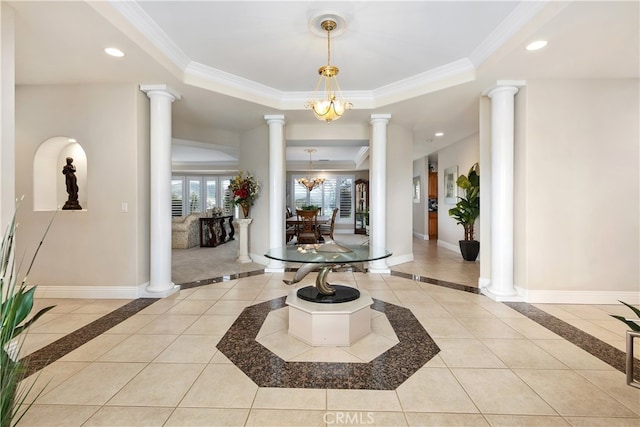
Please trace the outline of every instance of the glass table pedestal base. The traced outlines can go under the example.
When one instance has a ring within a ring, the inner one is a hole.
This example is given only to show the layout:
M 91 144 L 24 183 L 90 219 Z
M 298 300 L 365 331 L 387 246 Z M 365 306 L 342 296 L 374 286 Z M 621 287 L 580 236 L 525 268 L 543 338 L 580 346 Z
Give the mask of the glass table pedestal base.
M 289 307 L 289 325 L 288 334 L 312 346 L 349 346 L 371 333 L 371 318 L 370 307 L 373 303 L 371 296 L 364 290 L 360 290 L 360 297 L 352 301 L 340 303 L 332 303 L 328 304 L 306 301 L 298 297 L 297 290 L 293 289 L 287 296 L 286 303 Z

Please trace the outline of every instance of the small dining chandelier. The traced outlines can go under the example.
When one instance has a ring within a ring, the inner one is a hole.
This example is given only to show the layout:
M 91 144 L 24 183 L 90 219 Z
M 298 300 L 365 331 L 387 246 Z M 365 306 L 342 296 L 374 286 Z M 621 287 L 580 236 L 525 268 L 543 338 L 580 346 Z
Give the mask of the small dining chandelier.
M 337 22 L 331 19 L 321 21 L 321 28 L 327 31 L 327 44 L 328 48 L 327 65 L 318 68 L 319 78 L 311 99 L 305 104 L 306 108 L 312 108 L 317 119 L 325 121 L 329 123 L 340 118 L 346 110 L 351 108 L 352 104 L 346 101 L 342 95 L 341 90 L 336 77 L 339 72 L 339 68 L 330 64 L 331 47 L 330 42 L 330 37 L 331 31 L 337 27 Z M 317 91 L 323 83 L 323 89 L 321 93 Z
M 312 162 L 311 157 L 312 153 L 316 151 L 315 149 L 305 149 L 305 151 L 309 153 L 309 164 L 307 174 L 307 176 L 302 178 L 298 178 L 297 181 L 300 184 L 304 186 L 310 191 L 311 191 L 319 185 L 324 183 L 325 179 L 323 178 L 311 178 Z

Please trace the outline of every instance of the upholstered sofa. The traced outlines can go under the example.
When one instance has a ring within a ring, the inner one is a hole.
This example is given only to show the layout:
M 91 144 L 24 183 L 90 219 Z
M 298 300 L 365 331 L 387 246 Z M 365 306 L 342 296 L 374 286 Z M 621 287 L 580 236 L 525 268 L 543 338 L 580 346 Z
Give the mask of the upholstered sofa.
M 172 249 L 187 249 L 199 245 L 199 229 L 200 223 L 199 218 L 204 215 L 200 213 L 196 213 L 183 217 L 172 217 Z

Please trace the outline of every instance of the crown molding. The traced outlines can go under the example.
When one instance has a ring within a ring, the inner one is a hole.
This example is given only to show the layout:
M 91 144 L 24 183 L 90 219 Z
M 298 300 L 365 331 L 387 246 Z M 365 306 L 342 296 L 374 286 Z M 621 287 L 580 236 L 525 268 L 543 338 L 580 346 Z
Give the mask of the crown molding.
M 313 91 L 285 92 L 253 81 L 191 60 L 177 45 L 151 18 L 139 5 L 136 1 L 124 1 L 109 0 L 110 5 L 128 21 L 171 62 L 183 72 L 183 83 L 283 111 L 290 110 L 303 110 L 307 101 L 312 97 Z M 472 52 L 470 56 L 372 90 L 356 91 L 342 91 L 345 98 L 352 102 L 354 109 L 374 109 L 475 80 L 477 67 L 489 57 L 547 5 L 550 0 L 542 0 L 533 2 L 521 2 L 479 46 Z
M 480 65 L 503 45 L 518 31 L 544 8 L 550 0 L 541 0 L 539 1 L 525 1 L 520 3 L 474 50 L 469 57 L 470 62 L 476 67 Z

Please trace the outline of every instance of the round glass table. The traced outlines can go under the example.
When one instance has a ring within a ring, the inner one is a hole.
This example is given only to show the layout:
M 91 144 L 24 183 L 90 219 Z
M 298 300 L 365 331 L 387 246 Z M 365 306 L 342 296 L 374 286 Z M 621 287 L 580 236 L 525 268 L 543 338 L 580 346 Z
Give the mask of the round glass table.
M 332 242 L 321 244 L 293 245 L 267 250 L 265 257 L 281 261 L 299 263 L 303 264 L 297 271 L 293 280 L 283 280 L 286 284 L 291 285 L 300 281 L 310 272 L 318 270 L 315 287 L 310 286 L 299 289 L 297 293 L 298 297 L 307 301 L 326 303 L 336 303 L 352 301 L 358 298 L 360 294 L 358 290 L 347 286 L 327 284 L 327 277 L 331 269 L 348 265 L 358 271 L 366 272 L 364 262 L 372 261 L 386 258 L 392 255 L 387 249 L 364 245 L 343 245 Z

